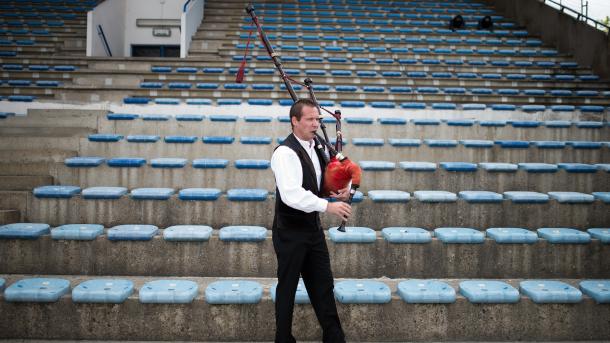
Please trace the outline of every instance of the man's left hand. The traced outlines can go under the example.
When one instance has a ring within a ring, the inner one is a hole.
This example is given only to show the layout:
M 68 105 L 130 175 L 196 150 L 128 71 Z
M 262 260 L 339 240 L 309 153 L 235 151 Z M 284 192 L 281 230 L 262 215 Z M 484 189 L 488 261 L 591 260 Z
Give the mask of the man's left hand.
M 330 197 L 334 198 L 341 201 L 347 201 L 349 198 L 350 192 L 350 188 L 348 187 L 341 189 L 336 192 L 336 193 L 332 191 L 330 193 Z

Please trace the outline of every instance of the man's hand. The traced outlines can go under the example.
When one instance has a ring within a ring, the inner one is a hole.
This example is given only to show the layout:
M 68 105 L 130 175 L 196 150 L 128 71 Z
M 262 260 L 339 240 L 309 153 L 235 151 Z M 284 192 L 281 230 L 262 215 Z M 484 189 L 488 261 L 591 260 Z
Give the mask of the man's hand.
M 338 217 L 343 220 L 348 220 L 351 215 L 351 207 L 349 204 L 342 202 L 332 202 L 334 203 L 329 202 L 327 206 L 326 212 L 336 215 Z
M 346 201 L 349 199 L 350 192 L 350 188 L 348 187 L 341 189 L 336 193 L 332 191 L 330 193 L 330 197 L 337 199 L 337 200 Z

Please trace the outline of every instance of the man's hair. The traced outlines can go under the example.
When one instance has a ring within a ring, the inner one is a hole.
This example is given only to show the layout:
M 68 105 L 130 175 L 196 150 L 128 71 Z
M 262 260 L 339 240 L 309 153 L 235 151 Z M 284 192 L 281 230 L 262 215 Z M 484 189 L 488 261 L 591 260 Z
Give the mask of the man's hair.
M 302 109 L 307 106 L 310 107 L 317 107 L 315 103 L 315 102 L 310 99 L 306 98 L 297 101 L 292 105 L 289 114 L 291 122 L 292 122 L 292 117 L 295 117 L 299 122 L 302 116 Z

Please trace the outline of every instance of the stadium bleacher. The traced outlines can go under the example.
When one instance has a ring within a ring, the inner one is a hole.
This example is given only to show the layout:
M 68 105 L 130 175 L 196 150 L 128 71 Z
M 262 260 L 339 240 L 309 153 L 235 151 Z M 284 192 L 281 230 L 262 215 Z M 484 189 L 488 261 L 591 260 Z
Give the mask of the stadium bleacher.
M 334 275 L 339 314 L 349 341 L 603 341 L 610 337 L 610 124 L 610 89 L 608 81 L 485 3 L 467 0 L 433 1 L 300 0 L 255 3 L 257 12 L 290 77 L 315 79 L 314 92 L 323 106 L 342 109 L 345 151 L 363 170 L 363 183 L 356 195 L 346 233 L 338 232 L 336 219 L 322 214 Z M 274 211 L 275 184 L 269 161 L 274 148 L 289 134 L 287 111 L 292 103 L 262 44 L 252 39 L 244 83 L 234 83 L 252 24 L 242 1 L 205 1 L 205 17 L 193 39 L 187 59 L 84 58 L 86 13 L 100 1 L 53 0 L 21 1 L 0 1 L 0 105 L 25 106 L 26 114 L 0 111 L 0 338 L 45 340 L 236 341 L 272 341 L 276 267 L 270 230 Z M 321 334 L 303 284 L 297 289 L 294 334 L 300 340 L 320 340 Z M 80 109 L 57 107 L 57 103 L 96 104 L 109 102 L 115 105 Z M 476 29 L 476 21 L 487 14 L 494 20 L 494 31 Z M 448 30 L 448 20 L 461 13 L 468 24 L 462 29 Z M 307 97 L 305 88 L 294 86 L 299 96 Z M 334 127 L 334 118 L 324 118 L 322 122 Z

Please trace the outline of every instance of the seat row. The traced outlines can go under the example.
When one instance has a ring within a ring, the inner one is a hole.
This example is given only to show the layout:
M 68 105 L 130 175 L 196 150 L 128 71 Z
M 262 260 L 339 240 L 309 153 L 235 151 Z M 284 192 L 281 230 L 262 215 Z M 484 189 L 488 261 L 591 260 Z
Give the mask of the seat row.
M 524 191 L 508 191 L 501 194 L 488 191 L 462 191 L 457 194 L 445 191 L 427 190 L 416 191 L 412 194 L 419 202 L 430 203 L 442 203 L 457 202 L 458 198 L 469 203 L 500 203 L 504 201 L 511 201 L 515 203 L 540 204 L 547 203 L 552 199 L 560 203 L 573 204 L 590 204 L 596 201 L 610 204 L 610 192 L 595 192 L 591 194 L 576 192 L 553 192 L 543 193 Z M 38 198 L 70 198 L 80 194 L 83 199 L 119 199 L 126 195 L 128 191 L 126 187 L 90 187 L 83 190 L 77 186 L 66 186 L 51 185 L 34 188 L 33 195 Z M 227 191 L 226 196 L 229 201 L 267 201 L 270 192 L 265 189 L 251 188 L 234 188 Z M 219 199 L 222 193 L 220 189 L 212 188 L 188 188 L 178 191 L 178 199 L 186 201 L 196 200 L 201 201 L 214 201 Z M 368 190 L 367 195 L 371 201 L 381 203 L 407 203 L 412 198 L 409 192 L 394 190 Z M 174 196 L 176 192 L 173 188 L 137 188 L 130 191 L 129 196 L 136 200 L 168 200 Z M 364 197 L 363 193 L 358 191 L 352 201 L 356 203 L 363 201 Z
M 0 34 L 5 35 L 45 35 L 45 36 L 50 34 L 50 31 L 47 29 L 31 29 L 33 30 L 25 29 L 0 29 Z
M 466 280 L 459 283 L 459 293 L 473 303 L 519 303 L 522 294 L 536 303 L 578 303 L 582 301 L 583 292 L 598 303 L 610 303 L 610 280 L 584 280 L 579 283 L 579 289 L 565 282 L 549 280 L 529 280 L 521 281 L 518 290 L 506 282 L 495 280 Z M 70 292 L 70 280 L 57 278 L 29 278 L 16 281 L 4 291 L 4 300 L 11 302 L 55 302 Z M 127 279 L 92 279 L 80 283 L 71 291 L 71 301 L 78 303 L 124 303 L 134 291 L 134 283 Z M 162 279 L 147 282 L 139 289 L 138 300 L 142 303 L 191 304 L 198 295 L 198 282 L 180 279 Z M 256 281 L 235 279 L 215 281 L 207 285 L 204 293 L 205 301 L 209 304 L 258 304 L 263 298 L 263 285 Z M 344 304 L 384 304 L 392 301 L 392 292 L 388 284 L 375 280 L 358 279 L 337 282 L 334 286 L 334 295 L 337 301 Z M 397 287 L 397 294 L 405 303 L 454 303 L 456 299 L 456 290 L 443 281 L 414 279 L 400 282 Z M 295 295 L 295 303 L 301 304 L 311 303 L 302 280 Z M 277 282 L 269 288 L 271 300 L 275 301 Z
M 0 22 L 0 26 L 9 27 L 64 27 L 65 25 L 64 21 L 60 20 L 56 20 L 36 21 L 30 21 L 16 20 L 11 20 Z
M 380 237 L 391 244 L 423 244 L 430 243 L 433 237 L 446 244 L 483 244 L 488 237 L 498 244 L 536 244 L 541 238 L 552 244 L 586 244 L 597 238 L 602 244 L 610 244 L 610 228 L 590 228 L 585 231 L 571 228 L 539 228 L 535 232 L 527 229 L 510 227 L 490 228 L 483 231 L 474 228 L 452 227 L 437 228 L 431 231 L 416 227 L 386 227 L 381 230 Z M 105 230 L 103 225 L 95 224 L 67 224 L 51 229 L 50 225 L 43 223 L 14 223 L 0 226 L 0 239 L 36 239 L 49 234 L 53 240 L 95 240 L 104 235 L 111 241 L 149 241 L 161 233 L 164 240 L 174 242 L 201 242 L 208 241 L 213 233 L 212 227 L 204 225 L 174 225 L 161 230 L 157 226 L 141 224 L 118 225 Z M 235 225 L 220 228 L 216 233 L 220 241 L 233 242 L 260 242 L 269 239 L 269 231 L 263 226 Z M 334 243 L 374 243 L 377 239 L 377 231 L 367 227 L 348 227 L 342 233 L 336 226 L 328 230 L 330 240 Z
M 29 80 L 7 80 L 6 82 L 7 86 L 12 87 L 28 87 L 32 86 L 41 87 L 58 87 L 62 85 L 62 83 L 58 81 L 54 80 L 35 80 L 37 81 Z M 0 85 L 4 85 L 4 80 L 0 80 Z
M 2 64 L 2 70 L 7 71 L 21 71 L 26 69 L 32 71 L 53 71 L 68 72 L 77 70 L 77 66 L 73 65 L 37 65 L 31 64 L 33 65 L 13 64 Z
M 468 1 L 457 1 L 453 2 L 439 1 L 369 1 L 365 0 L 329 1 L 310 1 L 300 0 L 298 4 L 290 3 L 263 3 L 257 4 L 257 7 L 268 9 L 306 9 L 310 10 L 315 9 L 328 9 L 323 6 L 329 5 L 334 6 L 342 6 L 346 5 L 350 8 L 362 8 L 358 5 L 366 5 L 370 8 L 379 10 L 384 9 L 390 12 L 396 9 L 396 7 L 387 8 L 378 6 L 399 6 L 405 10 L 412 6 L 425 9 L 430 8 L 440 8 L 444 10 L 450 8 L 459 7 L 461 11 L 466 11 L 470 8 L 475 8 L 479 9 L 484 7 L 482 4 Z M 343 7 L 338 7 L 335 9 L 346 9 Z

